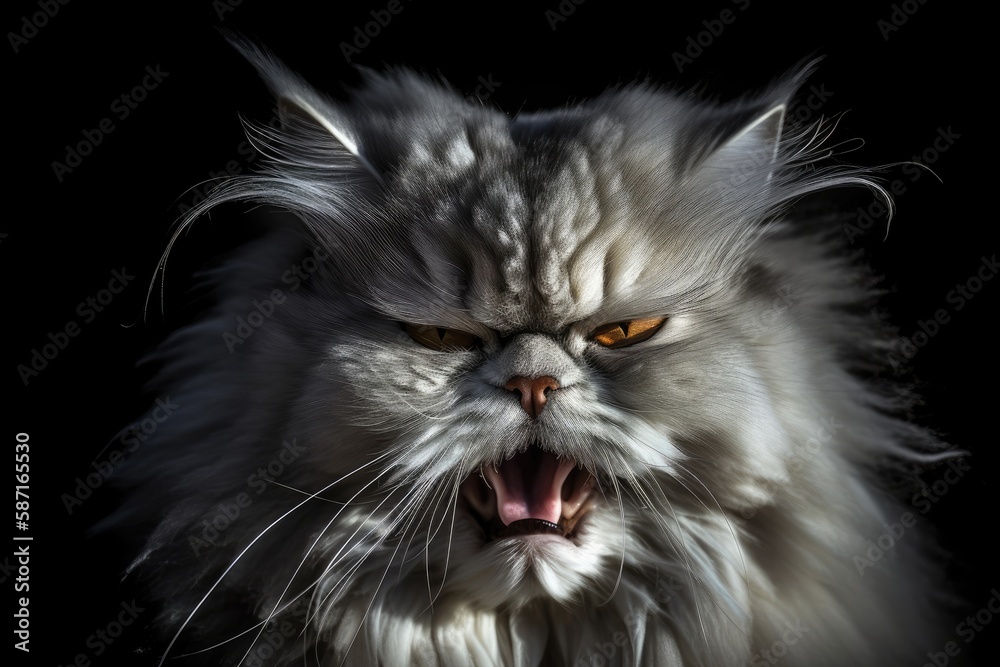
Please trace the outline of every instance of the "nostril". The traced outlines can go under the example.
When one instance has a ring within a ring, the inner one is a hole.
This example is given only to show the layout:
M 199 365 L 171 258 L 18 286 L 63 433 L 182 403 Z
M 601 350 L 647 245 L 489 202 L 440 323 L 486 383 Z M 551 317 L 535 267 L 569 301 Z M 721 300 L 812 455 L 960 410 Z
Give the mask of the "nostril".
M 511 377 L 505 385 L 505 389 L 518 395 L 522 408 L 530 417 L 535 418 L 542 412 L 551 392 L 559 388 L 558 380 L 550 376 L 542 376 L 531 378 L 524 376 Z

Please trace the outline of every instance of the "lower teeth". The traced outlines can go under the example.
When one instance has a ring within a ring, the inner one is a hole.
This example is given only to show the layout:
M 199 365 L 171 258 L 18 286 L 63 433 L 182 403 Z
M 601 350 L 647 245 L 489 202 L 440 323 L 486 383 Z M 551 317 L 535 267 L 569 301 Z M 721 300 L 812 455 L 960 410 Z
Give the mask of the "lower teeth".
M 498 533 L 498 537 L 508 537 L 517 535 L 537 533 L 552 533 L 564 535 L 564 532 L 559 525 L 540 519 L 524 519 L 513 522 Z

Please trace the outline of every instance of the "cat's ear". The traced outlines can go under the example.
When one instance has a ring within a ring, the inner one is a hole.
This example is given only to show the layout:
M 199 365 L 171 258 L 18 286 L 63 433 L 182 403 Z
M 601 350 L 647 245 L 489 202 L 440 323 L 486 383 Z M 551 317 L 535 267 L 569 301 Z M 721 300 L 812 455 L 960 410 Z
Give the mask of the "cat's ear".
M 817 68 L 822 58 L 810 57 L 799 62 L 758 96 L 699 114 L 696 125 L 702 136 L 710 136 L 716 139 L 709 150 L 702 153 L 695 169 L 703 173 L 721 189 L 736 186 L 767 186 L 781 166 L 781 154 L 789 106 L 796 93 Z
M 776 166 L 787 105 L 781 102 L 739 112 L 717 129 L 722 138 L 713 150 L 705 156 L 697 167 L 699 173 L 707 176 L 719 187 L 735 187 L 747 184 L 764 185 L 771 179 Z
M 335 104 L 320 94 L 300 76 L 291 70 L 269 51 L 250 41 L 237 33 L 225 32 L 224 36 L 255 68 L 277 99 L 279 119 L 283 128 L 290 131 L 304 126 L 329 137 L 339 144 L 361 167 L 378 180 L 382 180 L 379 172 L 365 156 L 348 119 Z

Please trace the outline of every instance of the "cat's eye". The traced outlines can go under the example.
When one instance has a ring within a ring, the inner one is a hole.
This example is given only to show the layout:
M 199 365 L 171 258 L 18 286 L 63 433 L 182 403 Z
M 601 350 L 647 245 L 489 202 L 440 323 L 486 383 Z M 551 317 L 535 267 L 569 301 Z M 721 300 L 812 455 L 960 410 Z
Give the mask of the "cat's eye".
M 472 334 L 459 330 L 427 325 L 410 324 L 406 323 L 405 329 L 409 336 L 415 341 L 428 348 L 439 351 L 458 350 L 468 350 L 473 349 L 479 344 L 479 338 Z
M 645 318 L 606 324 L 599 327 L 590 334 L 590 338 L 603 347 L 614 349 L 631 345 L 648 339 L 661 329 L 669 318 L 663 317 Z

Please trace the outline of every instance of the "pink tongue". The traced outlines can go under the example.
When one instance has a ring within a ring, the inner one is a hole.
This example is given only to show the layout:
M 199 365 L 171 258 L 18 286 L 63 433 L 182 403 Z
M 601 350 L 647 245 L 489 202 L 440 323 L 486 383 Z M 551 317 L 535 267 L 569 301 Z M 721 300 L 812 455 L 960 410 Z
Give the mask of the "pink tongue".
M 559 459 L 553 454 L 533 446 L 498 465 L 497 470 L 488 465 L 483 469 L 483 473 L 496 495 L 500 519 L 505 526 L 522 519 L 539 519 L 558 524 L 562 514 L 562 501 L 561 492 L 563 484 L 577 463 L 570 457 Z

